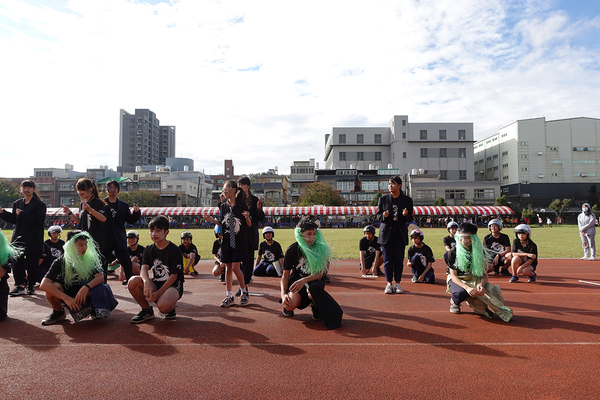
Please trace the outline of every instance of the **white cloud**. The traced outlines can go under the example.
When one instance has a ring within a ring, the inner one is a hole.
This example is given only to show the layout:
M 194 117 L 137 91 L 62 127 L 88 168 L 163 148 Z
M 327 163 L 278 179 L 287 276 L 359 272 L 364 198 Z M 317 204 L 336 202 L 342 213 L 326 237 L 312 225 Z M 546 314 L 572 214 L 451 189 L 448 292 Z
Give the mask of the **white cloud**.
M 117 168 L 119 109 L 151 108 L 163 124 L 177 125 L 177 156 L 193 158 L 197 167 L 211 173 L 222 173 L 223 158 L 232 158 L 238 173 L 259 172 L 276 166 L 286 174 L 292 161 L 323 157 L 324 136 L 334 126 L 386 126 L 393 114 L 408 114 L 411 121 L 473 121 L 478 139 L 517 119 L 545 116 L 549 119 L 583 116 L 598 117 L 596 100 L 600 94 L 598 44 L 600 17 L 591 15 L 579 20 L 545 1 L 374 1 L 367 3 L 355 1 L 300 2 L 183 0 L 150 4 L 142 1 L 106 0 L 99 2 L 72 0 L 54 8 L 22 1 L 9 0 L 0 5 L 0 51 L 5 61 L 0 65 L 3 81 L 0 103 L 3 134 L 1 177 L 32 175 L 34 167 L 58 167 L 70 162 L 78 170 L 105 164 Z

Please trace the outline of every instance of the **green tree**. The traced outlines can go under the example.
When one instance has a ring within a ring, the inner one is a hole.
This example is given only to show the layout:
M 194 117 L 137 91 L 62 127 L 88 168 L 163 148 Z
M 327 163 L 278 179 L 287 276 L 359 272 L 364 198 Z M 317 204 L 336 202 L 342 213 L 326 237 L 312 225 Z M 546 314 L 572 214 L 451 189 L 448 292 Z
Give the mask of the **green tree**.
M 595 214 L 593 215 L 598 215 L 598 206 L 596 203 L 593 207 L 592 205 L 592 212 Z
M 523 219 L 527 219 L 529 222 L 529 224 L 533 224 L 537 223 L 537 219 L 536 212 L 530 207 L 532 206 L 528 206 L 527 208 L 522 211 L 521 216 Z
M 433 206 L 445 206 L 447 205 L 444 199 L 445 198 L 440 197 L 433 202 Z
M 597 185 L 593 185 L 589 188 L 588 193 L 588 203 L 592 206 L 599 204 L 600 201 L 600 197 L 598 192 Z
M 559 199 L 555 199 L 549 206 L 557 215 L 558 216 L 563 216 L 564 212 L 568 210 L 571 204 L 571 199 L 565 199 L 561 200 Z
M 502 196 L 497 197 L 495 201 L 495 206 L 508 206 L 508 200 L 506 195 L 502 195 Z
M 475 204 L 473 201 L 469 200 L 466 200 L 463 202 L 463 206 L 467 207 L 471 207 L 476 205 Z
M 148 191 L 140 190 L 142 191 L 120 192 L 118 198 L 132 206 L 136 204 L 141 207 L 161 207 L 162 203 L 160 194 L 156 192 Z
M 338 192 L 329 185 L 318 181 L 309 184 L 304 187 L 302 195 L 300 196 L 299 203 L 302 206 L 322 205 L 329 206 L 341 206 L 346 205 L 346 200 L 340 196 Z
M 378 205 L 378 201 L 382 194 L 381 192 L 378 192 L 374 197 L 369 204 L 371 206 L 376 206 Z
M 7 208 L 11 207 L 13 202 L 22 197 L 20 191 L 20 187 L 18 183 L 8 181 L 0 180 L 0 206 Z

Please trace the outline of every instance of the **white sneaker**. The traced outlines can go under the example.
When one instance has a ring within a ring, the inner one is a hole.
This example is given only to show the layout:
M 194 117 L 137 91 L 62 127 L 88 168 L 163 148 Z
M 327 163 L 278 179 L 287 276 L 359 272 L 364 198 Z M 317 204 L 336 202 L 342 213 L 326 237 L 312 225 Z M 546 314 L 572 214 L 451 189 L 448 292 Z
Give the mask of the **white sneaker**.
M 460 305 L 454 303 L 451 298 L 450 307 L 450 312 L 456 314 L 461 313 L 461 310 Z
M 393 288 L 391 283 L 388 283 L 384 291 L 385 294 L 392 294 L 393 292 Z
M 582 260 L 589 260 L 589 257 L 583 256 L 585 257 L 579 258 Z
M 597 259 L 593 256 L 592 256 L 587 260 L 594 261 Z
M 395 293 L 398 294 L 402 294 L 403 292 L 403 290 L 401 288 L 399 283 L 396 283 L 395 286 Z

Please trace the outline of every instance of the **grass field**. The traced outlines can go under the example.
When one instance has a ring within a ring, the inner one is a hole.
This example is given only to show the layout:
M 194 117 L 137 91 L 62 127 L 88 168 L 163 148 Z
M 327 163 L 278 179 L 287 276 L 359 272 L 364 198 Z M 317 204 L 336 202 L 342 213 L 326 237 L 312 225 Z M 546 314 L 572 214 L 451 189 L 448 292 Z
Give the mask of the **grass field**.
M 532 227 L 532 239 L 538 245 L 539 258 L 578 258 L 584 255 L 576 225 L 564 225 L 551 228 Z M 358 243 L 363 234 L 362 229 L 324 229 L 323 233 L 325 238 L 331 246 L 336 257 L 341 259 L 352 258 L 359 259 Z M 213 231 L 206 229 L 192 229 L 193 241 L 198 248 L 202 259 L 212 258 L 212 245 L 215 239 Z M 443 228 L 423 228 L 425 241 L 432 249 L 436 259 L 442 259 L 444 248 L 442 242 L 443 237 L 448 235 L 447 230 Z M 293 229 L 280 229 L 275 231 L 275 240 L 279 242 L 284 250 L 295 241 Z M 179 246 L 182 229 L 171 229 L 168 238 Z M 147 231 L 139 230 L 141 245 L 147 245 L 151 243 Z M 510 236 L 511 240 L 515 237 L 512 228 L 506 228 L 502 231 Z M 481 239 L 490 231 L 482 227 L 478 232 Z M 2 231 L 9 239 L 11 231 Z M 67 235 L 63 232 L 63 240 Z

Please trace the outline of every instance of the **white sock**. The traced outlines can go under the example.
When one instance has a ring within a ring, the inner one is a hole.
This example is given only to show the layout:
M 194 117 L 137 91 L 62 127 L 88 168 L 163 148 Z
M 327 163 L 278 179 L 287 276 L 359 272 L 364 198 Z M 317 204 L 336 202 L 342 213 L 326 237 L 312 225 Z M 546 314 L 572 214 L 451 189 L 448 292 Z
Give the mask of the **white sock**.
M 233 296 L 232 291 L 227 291 L 226 293 L 227 297 L 232 297 Z

